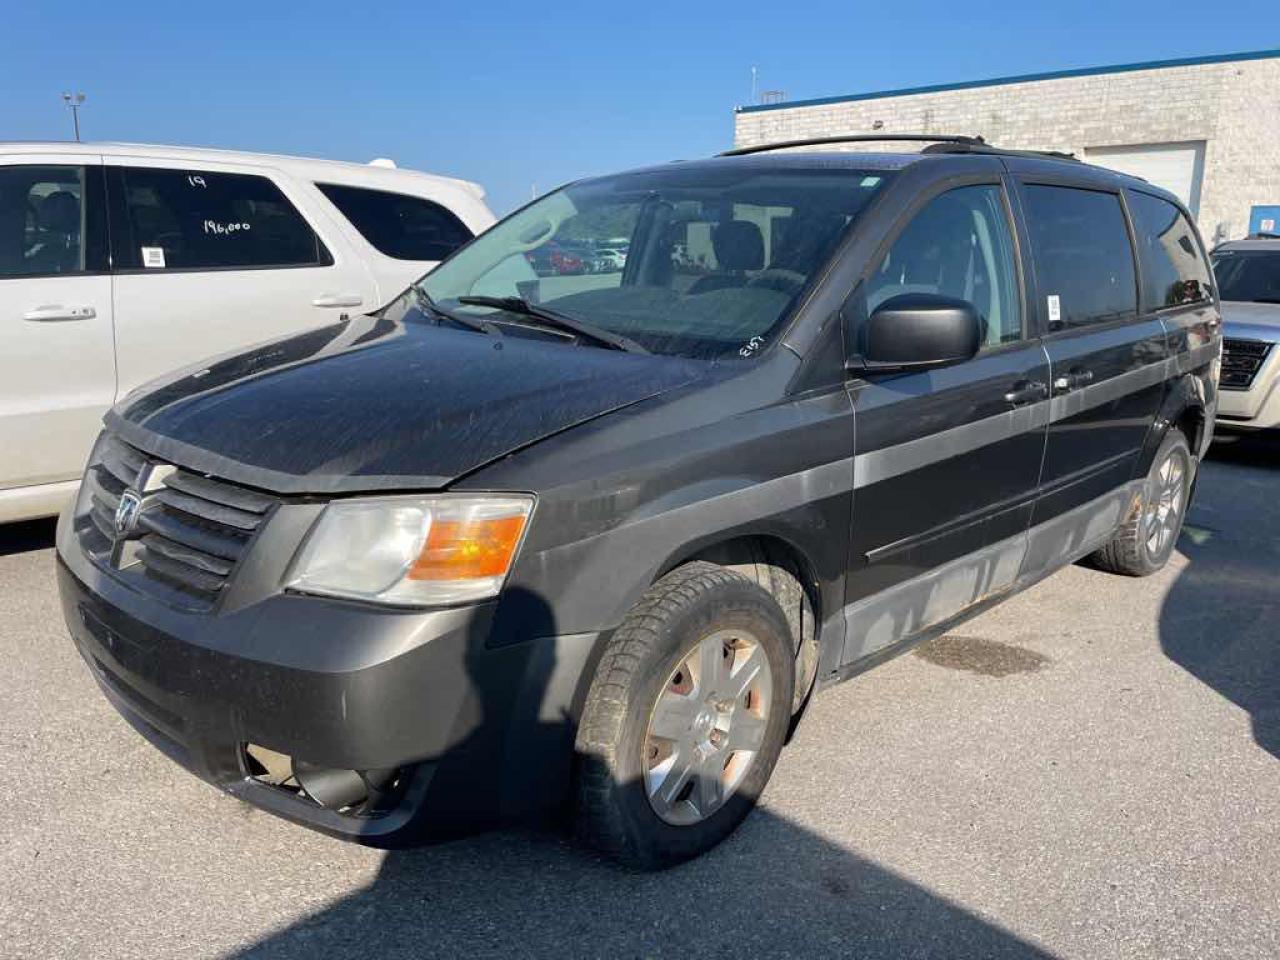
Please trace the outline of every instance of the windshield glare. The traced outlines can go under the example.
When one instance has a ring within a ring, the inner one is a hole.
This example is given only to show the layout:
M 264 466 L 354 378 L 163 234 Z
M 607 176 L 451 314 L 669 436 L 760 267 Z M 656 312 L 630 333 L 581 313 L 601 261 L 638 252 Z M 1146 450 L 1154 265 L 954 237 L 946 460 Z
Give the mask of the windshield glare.
M 1280 303 L 1280 251 L 1256 251 L 1221 251 L 1213 256 L 1213 266 L 1221 300 L 1228 301 Z
M 502 323 L 529 323 L 529 318 L 496 308 L 459 304 L 459 297 L 516 297 L 632 339 L 652 352 L 707 358 L 729 355 L 754 356 L 786 320 L 800 292 L 830 257 L 842 235 L 890 175 L 883 171 L 844 169 L 750 169 L 729 165 L 641 172 L 580 182 L 546 196 L 492 228 L 420 281 L 419 286 L 442 309 Z

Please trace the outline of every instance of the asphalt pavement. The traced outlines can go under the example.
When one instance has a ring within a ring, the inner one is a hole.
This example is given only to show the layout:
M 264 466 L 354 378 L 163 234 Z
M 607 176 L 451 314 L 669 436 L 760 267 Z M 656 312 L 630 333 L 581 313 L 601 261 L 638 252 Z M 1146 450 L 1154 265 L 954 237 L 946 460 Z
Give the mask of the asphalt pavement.
M 780 763 L 760 807 L 733 838 L 705 858 L 659 875 L 632 874 L 600 861 L 553 831 L 502 831 L 437 847 L 389 854 L 342 844 L 253 810 L 189 776 L 137 736 L 101 697 L 65 635 L 54 590 L 50 523 L 0 527 L 0 786 L 8 813 L 0 823 L 0 958 L 399 957 L 887 957 L 1276 958 L 1280 943 L 1280 443 L 1219 447 L 1203 470 L 1191 524 L 1170 567 L 1151 579 L 1131 580 L 1073 566 L 935 642 L 818 697 Z

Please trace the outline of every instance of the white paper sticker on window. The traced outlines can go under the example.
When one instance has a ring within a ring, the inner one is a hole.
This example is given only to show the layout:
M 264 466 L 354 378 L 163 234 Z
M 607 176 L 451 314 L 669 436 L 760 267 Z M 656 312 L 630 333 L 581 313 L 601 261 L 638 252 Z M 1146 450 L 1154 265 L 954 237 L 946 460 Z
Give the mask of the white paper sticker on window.
M 1055 324 L 1059 322 L 1061 318 L 1060 300 L 1058 295 L 1047 295 L 1048 319 L 1050 324 Z
M 1268 233 L 1275 231 L 1276 223 L 1275 219 L 1269 219 L 1263 218 L 1260 223 L 1260 228 L 1261 232 Z
M 149 268 L 163 268 L 166 266 L 164 249 L 161 247 L 144 247 L 140 248 L 144 267 Z

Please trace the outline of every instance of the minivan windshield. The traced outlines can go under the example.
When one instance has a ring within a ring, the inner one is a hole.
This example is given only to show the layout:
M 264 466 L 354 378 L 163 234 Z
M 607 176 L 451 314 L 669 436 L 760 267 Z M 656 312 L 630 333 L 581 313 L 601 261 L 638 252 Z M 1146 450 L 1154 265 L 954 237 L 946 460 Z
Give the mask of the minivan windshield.
M 888 171 L 826 166 L 773 167 L 739 164 L 673 166 L 583 181 L 551 193 L 494 226 L 425 277 L 403 302 L 404 311 L 437 309 L 435 320 L 452 315 L 469 327 L 505 333 L 572 336 L 565 326 L 547 324 L 549 313 L 651 352 L 700 358 L 757 355 L 784 324 L 804 288 L 829 259 L 847 229 L 892 174 Z M 586 346 L 609 346 L 607 340 L 595 336 L 578 338 Z
M 1213 266 L 1221 300 L 1280 304 L 1280 241 L 1277 241 L 1277 250 L 1219 250 L 1213 256 Z

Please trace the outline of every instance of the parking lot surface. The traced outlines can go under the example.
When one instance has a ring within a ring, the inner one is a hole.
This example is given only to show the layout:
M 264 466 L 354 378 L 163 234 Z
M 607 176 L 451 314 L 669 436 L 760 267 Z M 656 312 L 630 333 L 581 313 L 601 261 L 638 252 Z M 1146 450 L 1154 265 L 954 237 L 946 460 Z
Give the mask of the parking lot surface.
M 0 789 L 8 810 L 0 826 L 0 956 L 18 958 L 574 956 L 641 957 L 1280 957 L 1280 446 L 1243 443 L 1218 448 L 1204 468 L 1189 527 L 1169 568 L 1145 581 L 1071 567 L 936 642 L 816 698 L 757 810 L 737 834 L 707 857 L 660 875 L 632 875 L 598 860 L 553 832 L 509 831 L 410 852 L 381 853 L 329 840 L 245 806 L 186 774 L 137 736 L 101 697 L 64 633 L 54 589 L 51 524 L 0 527 Z

